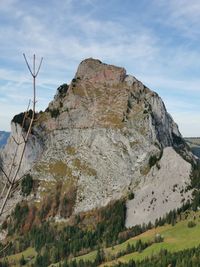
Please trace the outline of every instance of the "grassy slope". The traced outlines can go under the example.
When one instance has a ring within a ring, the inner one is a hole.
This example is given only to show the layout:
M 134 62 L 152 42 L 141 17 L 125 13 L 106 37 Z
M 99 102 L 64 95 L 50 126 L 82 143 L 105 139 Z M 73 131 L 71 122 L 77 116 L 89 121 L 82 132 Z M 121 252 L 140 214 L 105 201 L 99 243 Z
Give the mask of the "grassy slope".
M 191 248 L 200 244 L 200 238 L 199 240 L 200 232 L 200 212 L 196 213 L 191 213 L 188 219 L 178 222 L 175 226 L 167 225 L 160 227 L 155 228 L 157 229 L 152 229 L 140 235 L 139 235 L 111 248 L 104 249 L 108 261 L 100 266 L 112 266 L 112 264 L 119 261 L 123 262 L 127 262 L 131 259 L 137 260 L 139 261 L 154 254 L 157 254 L 162 248 L 171 251 L 177 251 L 182 250 L 187 248 Z M 155 243 L 141 252 L 141 253 L 136 252 L 125 255 L 117 259 L 118 260 L 111 261 L 111 258 L 117 254 L 118 252 L 126 249 L 128 243 L 135 244 L 138 239 L 141 239 L 142 241 L 153 240 L 156 233 L 160 233 L 164 238 L 164 242 L 160 243 Z M 25 258 L 30 257 L 34 257 L 36 254 L 35 250 L 29 247 L 28 249 L 18 254 L 13 255 L 8 257 L 9 262 L 12 262 L 12 266 L 19 266 L 19 260 L 23 254 Z M 81 259 L 85 260 L 94 261 L 96 255 L 96 251 L 93 251 L 85 255 L 74 258 L 78 261 Z M 189 220 L 193 219 L 194 214 L 196 218 L 195 220 L 196 226 L 192 228 L 188 228 L 187 225 Z M 58 266 L 58 264 L 53 264 L 50 266 Z
M 29 263 L 33 263 L 32 262 L 37 254 L 34 248 L 28 247 L 30 248 L 28 248 L 22 252 L 17 254 L 13 255 L 7 257 L 8 260 L 12 267 L 13 266 L 18 267 L 20 266 L 19 262 L 22 257 L 22 255 L 23 255 L 25 259 L 29 259 Z
M 188 222 L 192 218 L 178 222 L 175 226 L 167 225 L 150 230 L 134 238 L 132 238 L 121 244 L 113 247 L 114 248 L 109 248 L 105 249 L 105 253 L 108 258 L 111 258 L 111 256 L 115 255 L 120 251 L 125 249 L 128 243 L 135 244 L 138 239 L 140 239 L 143 241 L 150 240 L 154 239 L 156 233 L 160 233 L 164 238 L 164 242 L 160 243 L 155 243 L 141 252 L 141 253 L 136 252 L 121 257 L 114 261 L 111 261 L 101 265 L 102 266 L 112 266 L 112 263 L 120 261 L 123 262 L 127 262 L 131 259 L 137 260 L 139 261 L 154 254 L 156 254 L 162 249 L 166 249 L 173 252 L 186 249 L 187 248 L 191 248 L 200 244 L 200 238 L 199 240 L 200 232 L 200 223 L 199 214 L 197 212 L 195 222 L 196 222 L 196 226 L 192 228 L 187 227 Z M 79 260 L 81 259 L 86 260 L 94 260 L 97 253 L 93 252 L 77 258 L 75 259 Z

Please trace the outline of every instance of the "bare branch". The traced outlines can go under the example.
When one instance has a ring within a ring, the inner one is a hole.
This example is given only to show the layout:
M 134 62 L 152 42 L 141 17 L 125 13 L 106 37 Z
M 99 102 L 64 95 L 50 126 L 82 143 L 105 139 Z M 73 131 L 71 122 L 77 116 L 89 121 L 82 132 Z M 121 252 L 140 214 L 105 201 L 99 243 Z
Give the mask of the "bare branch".
M 35 78 L 35 62 L 36 58 L 34 53 L 33 58 L 33 74 Z
M 8 185 L 8 184 L 7 180 L 6 183 L 5 183 L 2 191 L 1 192 L 0 199 L 2 199 L 4 194 L 4 192 L 6 189 Z
M 10 178 L 9 177 L 0 165 L 0 169 L 6 178 L 7 180 L 7 182 L 11 184 Z
M 31 100 L 29 100 L 28 104 L 27 109 L 23 117 L 22 125 L 21 129 L 17 143 L 19 144 L 16 149 L 13 157 L 12 162 L 9 173 L 9 177 L 10 177 L 13 169 L 16 165 L 15 162 L 19 147 L 20 144 L 23 144 L 18 142 L 20 142 L 20 136 L 22 136 L 24 140 L 23 131 L 23 129 L 25 124 L 25 120 L 27 116 L 28 111 L 30 106 Z M 13 135 L 12 137 L 14 138 Z
M 43 58 L 41 58 L 39 66 L 37 71 L 35 75 L 36 78 L 40 70 L 42 64 Z
M 13 137 L 14 141 L 17 145 L 12 161 L 11 167 L 8 176 L 2 168 L 1 167 L 2 171 L 7 178 L 7 182 L 4 187 L 2 193 L 1 191 L 1 196 L 3 196 L 6 189 L 8 182 L 9 186 L 4 199 L 2 205 L 0 209 L 0 217 L 4 212 L 5 206 L 11 195 L 16 189 L 19 183 L 19 181 L 23 178 L 23 174 L 20 178 L 18 177 L 19 173 L 22 163 L 23 160 L 26 147 L 29 136 L 31 134 L 31 130 L 34 122 L 35 116 L 36 94 L 36 78 L 40 70 L 43 58 L 41 58 L 39 66 L 37 72 L 35 69 L 35 65 L 36 57 L 34 53 L 33 58 L 33 70 L 31 70 L 31 68 L 28 62 L 25 54 L 23 54 L 27 67 L 30 73 L 33 78 L 33 97 L 32 101 L 33 105 L 32 110 L 32 116 L 31 116 L 29 125 L 26 133 L 24 137 L 23 132 L 23 131 L 27 116 L 28 116 L 28 111 L 30 106 L 31 100 L 29 102 L 27 110 L 24 114 L 23 120 L 22 123 L 21 132 L 19 136 L 19 140 L 17 140 Z M 21 152 L 22 153 L 18 156 L 19 146 L 23 145 Z M 18 157 L 19 160 L 16 164 L 16 160 L 17 156 Z M 13 173 L 13 167 L 17 167 L 16 168 Z M 23 138 L 23 142 L 21 142 L 21 138 Z
M 28 62 L 24 53 L 23 54 L 24 58 L 27 66 L 29 70 L 31 75 L 34 76 L 34 74 L 33 74 Z
M 0 249 L 0 254 L 6 250 L 8 248 L 11 243 L 10 241 L 1 251 Z
M 19 144 L 14 137 L 13 135 L 12 138 L 17 145 L 19 145 Z

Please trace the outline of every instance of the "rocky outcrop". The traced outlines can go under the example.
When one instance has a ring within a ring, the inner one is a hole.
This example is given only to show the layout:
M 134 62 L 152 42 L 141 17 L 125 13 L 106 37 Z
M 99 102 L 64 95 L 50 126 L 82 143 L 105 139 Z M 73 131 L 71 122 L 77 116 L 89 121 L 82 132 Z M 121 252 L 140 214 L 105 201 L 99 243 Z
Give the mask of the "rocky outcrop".
M 70 85 L 64 85 L 58 88 L 55 98 L 49 105 L 46 111 L 40 114 L 34 126 L 34 130 L 29 142 L 21 171 L 22 173 L 30 169 L 34 179 L 41 181 L 37 192 L 31 201 L 41 202 L 44 195 L 45 188 L 57 181 L 65 181 L 62 191 L 67 193 L 67 186 L 72 183 L 76 186 L 75 202 L 73 213 L 89 210 L 104 206 L 112 200 L 129 196 L 132 191 L 135 195 L 135 199 L 127 202 L 127 226 L 145 222 L 161 216 L 172 208 L 180 206 L 190 195 L 184 196 L 182 192 L 189 180 L 191 167 L 175 150 L 191 159 L 192 157 L 183 140 L 176 124 L 168 113 L 160 97 L 131 75 L 127 75 L 125 69 L 105 64 L 90 58 L 80 63 L 76 74 Z M 13 144 L 11 139 L 3 152 L 3 164 L 8 164 Z M 149 202 L 151 202 L 153 187 L 155 192 L 156 202 L 148 209 Z M 174 184 L 178 184 L 178 189 L 174 191 Z M 62 216 L 58 209 L 57 218 Z M 179 167 L 180 163 L 183 173 L 182 175 Z
M 11 132 L 10 136 L 4 149 L 0 152 L 1 164 L 6 173 L 11 177 L 13 176 L 19 163 L 22 150 L 24 145 L 24 141 L 22 136 L 24 133 L 24 129 L 22 129 L 20 124 L 13 122 L 11 124 Z M 43 145 L 39 136 L 35 131 L 34 133 L 30 134 L 26 147 L 20 170 L 17 179 L 21 177 L 26 173 L 31 170 L 34 164 L 39 158 L 41 154 L 43 149 Z M 6 181 L 5 177 L 2 173 L 1 176 L 1 185 Z M 11 173 L 11 167 L 12 161 L 14 166 Z M 15 159 L 14 161 L 13 163 L 13 159 Z M 19 146 L 17 145 L 20 144 Z

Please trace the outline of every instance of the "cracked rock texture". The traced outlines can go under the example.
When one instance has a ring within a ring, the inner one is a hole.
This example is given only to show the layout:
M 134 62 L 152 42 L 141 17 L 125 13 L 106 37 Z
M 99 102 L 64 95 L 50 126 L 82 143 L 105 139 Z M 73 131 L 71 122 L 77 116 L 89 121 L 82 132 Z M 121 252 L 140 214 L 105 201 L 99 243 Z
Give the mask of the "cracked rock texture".
M 180 155 L 176 153 L 172 147 L 166 147 L 164 149 L 162 158 L 158 161 L 156 165 L 152 167 L 148 175 L 144 178 L 143 183 L 141 180 L 140 187 L 137 191 L 133 200 L 127 201 L 127 211 L 126 226 L 129 227 L 135 224 L 140 224 L 142 220 L 144 223 L 148 223 L 149 221 L 154 222 L 156 218 L 164 216 L 166 212 L 177 208 L 182 203 L 188 199 L 190 199 L 190 192 L 184 193 L 183 192 L 185 188 L 189 183 L 188 177 L 190 176 L 191 168 L 190 164 L 182 159 Z
M 176 124 L 168 113 L 160 97 L 131 75 L 127 75 L 124 68 L 104 64 L 97 60 L 90 58 L 80 63 L 76 74 L 70 85 L 64 85 L 58 88 L 57 93 L 45 112 L 39 114 L 27 147 L 20 174 L 21 175 L 30 169 L 32 175 L 35 179 L 49 183 L 60 179 L 66 181 L 73 181 L 76 186 L 76 198 L 73 213 L 85 211 L 104 206 L 112 200 L 127 196 L 134 191 L 135 198 L 127 201 L 127 216 L 126 223 L 127 227 L 144 222 L 153 221 L 170 210 L 180 206 L 191 194 L 182 192 L 190 180 L 191 165 L 184 158 L 189 159 L 193 158 L 180 134 Z M 14 142 L 10 136 L 9 142 L 1 153 L 1 165 L 8 167 L 13 152 Z M 37 194 L 33 197 L 31 201 L 41 201 L 43 188 L 39 186 Z M 12 132 L 15 136 L 20 128 L 19 124 L 13 123 Z M 57 218 L 62 218 L 61 214 L 57 214 Z M 177 150 L 183 157 L 176 152 Z

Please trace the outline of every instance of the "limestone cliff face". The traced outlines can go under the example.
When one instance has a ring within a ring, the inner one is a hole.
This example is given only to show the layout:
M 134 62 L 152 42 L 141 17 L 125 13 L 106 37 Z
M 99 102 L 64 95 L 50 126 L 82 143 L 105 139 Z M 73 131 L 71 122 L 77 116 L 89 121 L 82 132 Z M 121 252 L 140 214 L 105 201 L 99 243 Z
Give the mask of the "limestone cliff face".
M 180 150 L 184 156 L 191 159 L 192 157 L 180 134 L 177 126 L 167 111 L 160 97 L 145 86 L 133 76 L 127 75 L 125 69 L 102 63 L 98 60 L 87 59 L 80 63 L 76 75 L 69 86 L 65 85 L 60 87 L 54 99 L 44 113 L 40 114 L 34 126 L 33 132 L 28 145 L 21 172 L 25 173 L 29 168 L 34 178 L 40 181 L 37 193 L 31 200 L 40 202 L 49 185 L 54 185 L 56 181 L 60 180 L 64 181 L 62 191 L 67 192 L 69 184 L 76 188 L 75 200 L 72 213 L 77 213 L 106 205 L 112 200 L 127 196 L 133 191 L 136 198 L 127 202 L 127 226 L 154 220 L 168 211 L 181 205 L 190 195 L 184 196 L 182 192 L 190 180 L 191 165 L 175 152 Z M 9 143 L 4 150 L 1 157 L 4 166 L 8 164 L 14 142 L 10 139 Z M 55 217 L 63 217 L 59 208 Z M 152 198 L 158 204 L 152 205 Z M 175 183 L 180 185 L 174 190 Z M 179 163 L 184 171 L 180 170 Z M 20 125 L 14 125 L 17 129 Z M 143 211 L 139 216 L 142 207 Z
M 0 163 L 6 173 L 11 177 L 13 177 L 20 160 L 21 155 L 24 143 L 23 141 L 22 134 L 20 133 L 24 132 L 21 127 L 18 123 L 11 122 L 11 134 L 4 149 L 0 151 Z M 31 134 L 28 141 L 25 152 L 22 162 L 17 179 L 21 177 L 28 172 L 29 172 L 37 160 L 39 160 L 41 154 L 43 149 L 43 144 L 41 139 L 38 135 L 36 131 L 35 130 L 34 134 Z M 4 174 L 0 174 L 0 188 L 2 188 L 6 181 Z M 18 147 L 17 143 L 22 143 Z M 14 167 L 11 168 L 12 163 Z M 12 199 L 11 201 L 11 206 L 12 204 Z

